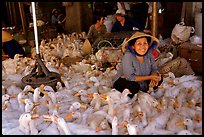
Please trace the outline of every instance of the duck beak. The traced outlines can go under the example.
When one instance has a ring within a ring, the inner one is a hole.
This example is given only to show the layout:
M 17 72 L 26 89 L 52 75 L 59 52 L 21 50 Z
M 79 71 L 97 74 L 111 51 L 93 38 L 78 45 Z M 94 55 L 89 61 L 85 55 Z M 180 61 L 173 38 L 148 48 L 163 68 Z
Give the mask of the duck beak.
M 64 72 L 62 71 L 60 71 L 60 75 L 64 75 Z M 59 69 L 61 69 L 60 66 Z
M 194 104 L 194 101 L 192 100 L 190 100 L 188 104 L 189 109 L 190 108 L 193 108 Z
M 83 104 L 82 105 L 81 103 L 80 108 L 85 109 L 87 108 L 87 105 Z
M 158 86 L 159 89 L 163 89 L 164 87 L 162 83 L 160 86 Z
M 78 91 L 75 95 L 74 93 L 74 96 L 79 97 L 81 95 Z
M 21 54 L 19 54 L 19 57 L 23 57 L 23 55 Z
M 174 108 L 174 109 L 179 108 L 178 103 L 178 101 L 176 99 L 173 104 Z
M 170 79 L 168 83 L 172 85 L 174 85 L 175 84 L 173 79 Z
M 26 59 L 29 61 L 33 60 L 32 59 L 28 57 Z
M 110 70 L 112 70 L 116 67 L 112 66 L 111 65 Z
M 193 94 L 194 92 L 195 91 L 191 88 L 189 89 L 188 90 L 188 94 Z
M 170 76 L 169 75 L 168 73 L 167 73 L 165 73 L 161 75 L 165 78 Z
M 33 114 L 31 117 L 31 119 L 35 119 L 39 118 L 39 115 L 37 114 Z
M 42 93 L 47 96 L 48 96 L 48 92 L 43 89 L 42 91 L 41 89 L 41 93 Z
M 138 116 L 140 122 L 142 122 L 142 118 L 144 114 L 143 112 L 137 112 L 137 116 Z
M 17 97 L 13 94 L 11 94 L 10 93 L 9 98 L 15 98 Z
M 93 98 L 93 94 L 91 93 L 87 94 L 88 97 Z
M 54 115 L 54 122 L 57 123 L 58 123 L 58 116 Z
M 63 118 L 66 120 L 66 121 L 72 119 L 73 118 L 72 113 L 68 115 Z
M 60 107 L 60 105 L 58 104 L 56 104 L 55 107 L 58 111 Z
M 21 98 L 20 101 L 21 103 L 25 103 L 25 99 L 23 98 Z
M 8 106 L 5 104 L 2 106 L 2 110 L 5 110 Z
M 35 101 L 34 106 L 39 106 L 40 104 L 40 102 L 36 102 Z
M 157 104 L 155 108 L 159 110 L 160 112 L 162 109 L 162 104 L 158 104 L 158 106 Z
M 49 101 L 48 100 L 44 100 L 44 104 L 49 104 Z
M 98 132 L 102 130 L 102 128 L 101 124 L 96 128 L 96 132 Z
M 49 115 L 43 115 L 43 119 L 46 121 L 51 121 L 51 116 Z
M 142 112 L 137 112 L 137 116 L 143 116 L 145 114 Z
M 201 116 L 199 114 L 195 114 L 194 119 L 195 121 L 199 123 L 201 120 Z
M 107 95 L 100 95 L 102 99 L 106 100 L 107 99 Z
M 154 91 L 151 89 L 150 89 L 146 92 L 150 94 L 150 93 Z
M 33 107 L 31 111 L 34 113 L 38 112 L 37 111 L 37 106 L 36 106 L 34 107 Z
M 30 91 L 34 92 L 34 88 L 31 88 Z
M 183 126 L 184 125 L 184 121 L 178 121 L 177 123 L 176 121 L 176 126 Z
M 123 121 L 122 124 L 118 125 L 117 124 L 117 128 L 122 128 L 127 126 L 128 122 L 127 121 Z

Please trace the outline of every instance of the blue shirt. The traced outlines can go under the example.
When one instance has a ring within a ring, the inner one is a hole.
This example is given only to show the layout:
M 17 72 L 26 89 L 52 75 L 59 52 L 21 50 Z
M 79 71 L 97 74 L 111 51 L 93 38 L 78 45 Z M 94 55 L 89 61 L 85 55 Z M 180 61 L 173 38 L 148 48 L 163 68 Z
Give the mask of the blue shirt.
M 140 31 L 141 29 L 141 25 L 135 20 L 134 19 L 127 16 L 125 16 L 125 20 L 124 25 L 123 27 L 119 21 L 117 21 L 115 22 L 112 27 L 111 32 L 115 32 L 126 31 L 133 31 L 133 27 L 135 27 L 139 29 Z
M 113 83 L 119 78 L 122 76 L 126 76 L 124 77 L 129 81 L 135 81 L 135 76 L 146 76 L 150 75 L 151 72 L 157 72 L 158 74 L 158 68 L 156 64 L 153 56 L 150 49 L 148 52 L 144 57 L 144 61 L 141 65 L 135 55 L 128 50 L 127 50 L 124 55 L 118 71 L 116 75 L 113 80 Z M 140 86 L 140 90 L 146 90 L 148 86 L 146 82 L 147 81 L 140 81 L 142 82 L 138 82 Z

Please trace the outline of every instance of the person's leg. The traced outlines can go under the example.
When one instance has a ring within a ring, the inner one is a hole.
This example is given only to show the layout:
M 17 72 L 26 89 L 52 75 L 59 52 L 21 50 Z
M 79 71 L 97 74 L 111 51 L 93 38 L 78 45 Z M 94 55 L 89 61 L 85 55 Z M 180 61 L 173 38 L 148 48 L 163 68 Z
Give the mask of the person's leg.
M 133 81 L 129 81 L 124 78 L 120 78 L 113 84 L 113 88 L 114 88 L 119 91 L 122 92 L 123 92 L 123 90 L 127 88 L 128 89 L 129 89 L 132 94 L 127 95 L 131 98 L 137 93 L 138 93 L 138 92 L 140 88 L 139 84 L 138 83 Z
M 23 53 L 25 53 L 23 49 L 16 40 L 13 39 L 13 40 L 6 42 L 3 43 L 3 45 L 4 49 L 3 47 L 5 54 L 6 54 L 11 58 L 13 59 L 15 55 L 15 54 L 19 54 L 26 55 Z

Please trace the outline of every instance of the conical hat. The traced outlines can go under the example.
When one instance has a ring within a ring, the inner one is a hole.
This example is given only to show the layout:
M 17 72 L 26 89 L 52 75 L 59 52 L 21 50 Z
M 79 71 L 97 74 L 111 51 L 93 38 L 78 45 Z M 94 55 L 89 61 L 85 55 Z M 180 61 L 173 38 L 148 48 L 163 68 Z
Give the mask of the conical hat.
M 125 45 L 128 45 L 128 42 L 134 39 L 142 37 L 150 37 L 151 38 L 151 42 L 149 43 L 149 47 L 151 47 L 153 42 L 156 42 L 157 46 L 159 45 L 159 40 L 155 37 L 142 32 L 137 31 L 137 32 L 130 37 L 126 42 Z
M 88 55 L 92 53 L 92 51 L 93 51 L 90 43 L 88 39 L 86 39 L 82 47 L 82 49 L 81 49 L 84 54 L 88 54 Z

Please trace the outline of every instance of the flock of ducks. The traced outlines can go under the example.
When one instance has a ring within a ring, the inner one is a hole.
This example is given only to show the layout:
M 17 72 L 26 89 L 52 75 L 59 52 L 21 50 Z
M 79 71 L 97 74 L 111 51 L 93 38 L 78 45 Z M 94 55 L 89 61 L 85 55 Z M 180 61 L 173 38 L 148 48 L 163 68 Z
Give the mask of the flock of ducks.
M 34 88 L 30 85 L 23 85 L 20 79 L 30 73 L 35 63 L 34 55 L 30 58 L 17 55 L 12 59 L 7 59 L 2 62 L 2 134 L 5 135 L 79 135 L 202 135 L 202 81 L 198 80 L 196 76 L 192 75 L 185 75 L 181 77 L 175 77 L 173 73 L 169 72 L 166 76 L 164 74 L 164 80 L 157 90 L 149 89 L 148 93 L 140 91 L 131 98 L 127 95 L 132 93 L 126 88 L 122 93 L 111 87 L 113 78 L 117 72 L 117 67 L 113 68 L 108 68 L 104 71 L 100 71 L 100 65 L 95 59 L 94 55 L 87 59 L 83 59 L 82 61 L 67 67 L 59 60 L 67 55 L 76 56 L 80 55 L 80 42 L 75 33 L 69 36 L 63 35 L 48 43 L 42 40 L 40 48 L 42 60 L 50 71 L 55 71 L 61 75 L 61 82 L 57 82 L 56 90 L 49 86 L 43 84 L 38 87 Z M 72 46 L 73 54 L 64 54 L 66 45 L 68 49 Z

